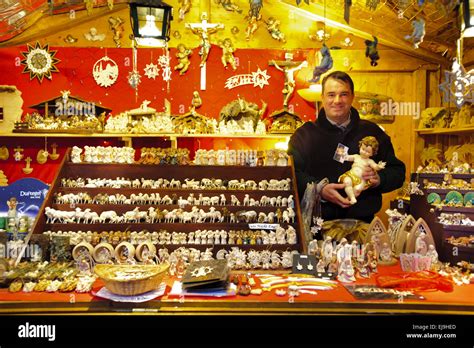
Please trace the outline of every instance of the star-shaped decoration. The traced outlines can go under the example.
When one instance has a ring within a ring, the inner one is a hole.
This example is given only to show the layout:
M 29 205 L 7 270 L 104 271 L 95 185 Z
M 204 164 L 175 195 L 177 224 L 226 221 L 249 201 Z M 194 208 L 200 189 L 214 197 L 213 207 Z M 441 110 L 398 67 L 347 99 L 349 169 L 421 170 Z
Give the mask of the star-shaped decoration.
M 62 96 L 62 98 L 66 103 L 68 99 L 70 94 L 72 93 L 68 90 L 64 90 L 60 92 Z
M 452 71 L 445 71 L 445 81 L 438 86 L 443 95 L 443 99 L 445 103 L 449 103 L 454 102 L 459 109 L 465 102 L 474 102 L 474 76 L 471 71 L 466 72 L 463 66 L 454 61 Z
M 145 75 L 150 79 L 155 79 L 159 74 L 159 70 L 158 66 L 152 63 L 149 64 L 148 63 L 144 69 L 145 73 Z
M 21 60 L 21 64 L 25 66 L 22 72 L 30 74 L 30 81 L 36 77 L 41 83 L 44 77 L 45 77 L 51 80 L 52 78 L 51 72 L 59 72 L 58 68 L 55 65 L 61 61 L 57 58 L 55 58 L 57 51 L 49 49 L 49 45 L 41 46 L 40 42 L 36 42 L 35 47 L 27 44 L 28 52 L 21 52 L 21 55 L 25 58 Z
M 169 65 L 170 59 L 170 57 L 166 55 L 161 55 L 158 59 L 157 61 L 159 65 L 163 68 Z
M 197 278 L 198 277 L 205 276 L 213 271 L 213 268 L 212 268 L 208 266 L 201 266 L 201 267 L 194 269 L 191 273 L 192 276 Z
M 262 71 L 259 67 L 257 70 L 257 72 L 252 72 L 253 86 L 255 87 L 259 86 L 262 90 L 264 86 L 265 85 L 269 85 L 268 80 L 270 77 L 267 73 L 266 69 Z

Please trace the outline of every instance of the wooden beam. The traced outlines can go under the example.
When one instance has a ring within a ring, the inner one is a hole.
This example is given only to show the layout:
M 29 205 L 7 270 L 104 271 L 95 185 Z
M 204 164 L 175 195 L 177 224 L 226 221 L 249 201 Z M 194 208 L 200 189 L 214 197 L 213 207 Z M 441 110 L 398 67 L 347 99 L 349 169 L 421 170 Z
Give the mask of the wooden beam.
M 308 6 L 302 7 L 295 6 L 292 0 L 279 0 L 296 14 L 318 21 L 322 21 L 326 19 L 326 26 L 342 30 L 364 39 L 373 40 L 373 36 L 378 37 L 379 43 L 392 49 L 397 50 L 416 58 L 420 58 L 428 62 L 442 65 L 447 67 L 451 64 L 448 59 L 423 48 L 415 49 L 409 42 L 389 33 L 388 28 L 379 29 L 374 26 L 355 18 L 351 18 L 351 25 L 346 25 L 342 15 L 324 7 L 322 4 L 312 3 Z M 326 13 L 326 18 L 319 14 Z
M 109 16 L 126 8 L 128 8 L 128 4 L 119 4 L 114 6 L 113 10 L 109 10 L 107 7 L 95 8 L 92 14 L 88 16 L 86 11 L 77 11 L 74 19 L 69 18 L 69 16 L 62 14 L 63 15 L 46 16 L 42 18 L 31 27 L 19 35 L 7 41 L 0 43 L 0 47 L 8 47 L 22 45 L 40 40 L 56 33 L 60 31 L 69 30 L 83 24 L 95 21 L 105 16 Z

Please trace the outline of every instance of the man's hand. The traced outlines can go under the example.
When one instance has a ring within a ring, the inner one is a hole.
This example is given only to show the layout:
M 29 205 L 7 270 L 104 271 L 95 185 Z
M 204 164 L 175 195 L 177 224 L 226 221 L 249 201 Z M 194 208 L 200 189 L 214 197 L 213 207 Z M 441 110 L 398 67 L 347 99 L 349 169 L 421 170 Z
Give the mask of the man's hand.
M 377 187 L 380 183 L 380 177 L 377 172 L 373 169 L 371 167 L 367 166 L 362 174 L 362 177 L 363 179 L 371 184 L 371 187 Z
M 340 206 L 344 208 L 348 208 L 352 205 L 349 200 L 350 199 L 345 198 L 342 196 L 340 194 L 337 190 L 344 189 L 345 185 L 344 183 L 339 184 L 335 183 L 329 183 L 322 189 L 321 194 L 322 199 L 331 202 Z

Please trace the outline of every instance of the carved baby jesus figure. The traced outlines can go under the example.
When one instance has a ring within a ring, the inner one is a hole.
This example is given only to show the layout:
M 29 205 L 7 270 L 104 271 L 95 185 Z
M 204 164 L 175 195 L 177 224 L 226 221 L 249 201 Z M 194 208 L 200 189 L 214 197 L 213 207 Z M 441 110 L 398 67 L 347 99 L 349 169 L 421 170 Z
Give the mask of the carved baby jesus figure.
M 354 204 L 357 202 L 356 197 L 364 190 L 370 187 L 371 183 L 363 178 L 363 173 L 369 167 L 376 171 L 378 171 L 384 168 L 386 163 L 381 161 L 378 164 L 369 157 L 376 155 L 378 148 L 378 143 L 375 137 L 371 136 L 366 136 L 359 143 L 360 153 L 346 156 L 345 161 L 350 161 L 354 162 L 351 169 L 340 176 L 338 181 L 345 184 L 345 191 L 351 203 Z

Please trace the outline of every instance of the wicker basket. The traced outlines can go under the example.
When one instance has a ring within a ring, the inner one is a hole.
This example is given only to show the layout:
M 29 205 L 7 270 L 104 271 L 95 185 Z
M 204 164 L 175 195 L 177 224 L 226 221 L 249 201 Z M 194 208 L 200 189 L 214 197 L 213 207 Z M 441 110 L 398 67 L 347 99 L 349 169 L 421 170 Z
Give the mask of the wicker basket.
M 167 273 L 169 266 L 168 262 L 158 265 L 108 265 L 100 264 L 95 266 L 94 271 L 104 282 L 107 289 L 115 294 L 124 295 L 138 295 L 158 288 L 161 283 L 163 278 Z

